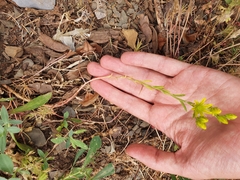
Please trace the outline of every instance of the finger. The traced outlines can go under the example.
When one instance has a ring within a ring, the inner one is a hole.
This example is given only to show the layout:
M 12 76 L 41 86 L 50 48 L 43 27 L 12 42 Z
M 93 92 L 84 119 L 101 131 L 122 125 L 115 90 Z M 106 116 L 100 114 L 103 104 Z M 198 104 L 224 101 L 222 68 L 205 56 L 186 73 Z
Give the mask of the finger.
M 126 153 L 130 156 L 136 159 L 144 164 L 149 167 L 155 170 L 163 172 L 175 174 L 180 175 L 184 174 L 183 173 L 183 165 L 177 161 L 176 156 L 174 153 L 169 152 L 165 152 L 148 145 L 140 144 L 132 144 L 126 149 Z
M 163 100 L 166 102 L 171 103 L 173 99 L 171 98 L 166 99 L 166 98 L 163 94 L 158 92 L 159 91 L 148 89 L 150 88 L 145 88 L 140 84 L 133 81 L 135 80 L 129 80 L 129 78 L 125 76 L 126 75 L 130 77 L 135 76 L 132 78 L 140 78 L 140 77 L 144 80 L 149 80 L 151 81 L 147 83 L 149 84 L 156 85 L 165 85 L 169 80 L 170 79 L 154 71 L 150 71 L 150 70 L 145 71 L 145 69 L 131 66 L 132 67 L 128 67 L 128 66 L 123 64 L 119 59 L 111 57 L 112 56 L 105 56 L 101 61 L 101 65 L 100 65 L 96 63 L 90 63 L 88 66 L 88 72 L 94 76 L 105 76 L 110 74 L 114 75 L 112 77 L 108 78 L 104 78 L 104 82 L 105 81 L 122 90 L 144 100 L 152 103 L 155 101 L 159 101 Z M 115 72 L 119 73 L 123 73 L 125 75 L 123 76 L 115 73 Z
M 111 75 L 113 72 L 104 68 L 101 67 L 99 63 L 94 62 L 90 62 L 87 67 L 87 70 L 89 73 L 90 74 L 93 76 L 97 76 L 98 77 Z
M 140 80 L 150 80 L 154 83 L 163 83 L 165 84 L 169 79 L 168 77 L 157 72 L 146 68 L 129 65 L 124 64 L 119 58 L 115 58 L 107 55 L 102 57 L 100 63 L 103 68 L 107 69 L 122 75 L 127 76 Z
M 161 73 L 165 75 L 174 77 L 182 71 L 190 66 L 190 64 L 184 63 L 178 60 L 177 60 L 167 57 L 159 55 L 142 52 L 126 52 L 120 58 L 123 63 L 129 65 L 151 69 Z
M 104 98 L 111 102 L 112 103 L 118 106 L 124 110 L 125 110 L 131 114 L 141 119 L 144 119 L 149 120 L 148 115 L 152 105 L 138 98 L 123 92 L 120 90 L 105 82 L 101 80 L 91 81 L 91 87 Z

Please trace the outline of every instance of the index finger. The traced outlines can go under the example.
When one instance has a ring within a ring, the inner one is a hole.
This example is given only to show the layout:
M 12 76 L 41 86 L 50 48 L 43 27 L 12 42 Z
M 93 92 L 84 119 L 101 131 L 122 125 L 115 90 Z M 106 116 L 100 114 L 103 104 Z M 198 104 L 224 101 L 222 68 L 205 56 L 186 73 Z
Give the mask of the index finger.
M 120 59 L 125 64 L 141 67 L 142 67 L 154 70 L 165 75 L 174 77 L 182 71 L 190 66 L 190 64 L 185 63 L 178 60 L 174 59 L 164 56 L 142 52 L 127 52 L 123 54 Z

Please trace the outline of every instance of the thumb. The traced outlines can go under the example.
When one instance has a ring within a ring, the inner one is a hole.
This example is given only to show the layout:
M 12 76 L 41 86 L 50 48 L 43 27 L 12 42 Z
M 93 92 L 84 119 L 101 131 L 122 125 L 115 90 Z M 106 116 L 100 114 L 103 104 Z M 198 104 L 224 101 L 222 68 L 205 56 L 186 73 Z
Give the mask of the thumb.
M 126 150 L 126 154 L 138 160 L 147 166 L 155 170 L 163 172 L 175 174 L 180 175 L 184 174 L 182 173 L 184 167 L 183 167 L 182 163 L 179 163 L 176 158 L 176 154 L 175 153 L 167 152 L 162 151 L 154 147 L 148 145 L 140 144 L 131 144 Z

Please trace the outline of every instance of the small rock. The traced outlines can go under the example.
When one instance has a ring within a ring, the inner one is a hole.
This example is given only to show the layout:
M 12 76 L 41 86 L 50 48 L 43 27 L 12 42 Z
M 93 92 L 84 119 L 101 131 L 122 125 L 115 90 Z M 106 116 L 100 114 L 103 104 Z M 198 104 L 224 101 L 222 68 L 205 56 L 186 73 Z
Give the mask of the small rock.
M 134 131 L 136 131 L 139 127 L 140 126 L 136 125 L 131 129 Z
M 14 76 L 14 78 L 19 78 L 23 76 L 23 70 L 21 69 L 20 68 Z
M 110 17 L 111 17 L 113 13 L 111 9 L 107 9 L 107 16 Z
M 144 123 L 143 121 L 140 125 L 140 127 L 145 128 L 149 126 L 149 123 L 148 123 L 144 121 Z
M 13 0 L 18 6 L 23 7 L 35 8 L 37 9 L 50 10 L 54 8 L 55 4 L 55 0 Z
M 123 11 L 122 9 L 121 14 L 119 21 L 119 26 L 121 26 L 125 24 L 127 24 L 128 20 L 128 16 L 126 14 L 124 10 Z
M 33 66 L 34 64 L 34 63 L 31 59 L 27 58 L 22 62 L 23 66 L 22 64 L 22 69 L 25 70 L 28 68 Z
M 57 148 L 55 149 L 57 154 L 60 154 L 63 150 L 67 149 L 66 146 L 66 142 L 63 142 L 59 144 L 55 147 Z
M 63 171 L 59 170 L 55 171 L 53 171 L 49 172 L 49 177 L 51 180 L 60 179 L 60 178 L 63 174 Z
M 96 2 L 92 2 L 91 6 L 92 10 L 98 9 L 97 8 L 97 3 Z
M 120 18 L 121 14 L 119 13 L 115 7 L 112 8 L 113 14 L 113 16 L 119 18 Z
M 63 115 L 66 111 L 67 112 L 69 113 L 69 117 L 71 118 L 75 118 L 76 117 L 76 113 L 73 109 L 72 107 L 68 106 L 66 106 L 62 111 Z
M 47 141 L 44 134 L 43 133 L 39 128 L 33 128 L 32 131 L 28 132 L 25 133 L 28 135 L 35 146 L 40 147 L 44 146 L 47 142 Z

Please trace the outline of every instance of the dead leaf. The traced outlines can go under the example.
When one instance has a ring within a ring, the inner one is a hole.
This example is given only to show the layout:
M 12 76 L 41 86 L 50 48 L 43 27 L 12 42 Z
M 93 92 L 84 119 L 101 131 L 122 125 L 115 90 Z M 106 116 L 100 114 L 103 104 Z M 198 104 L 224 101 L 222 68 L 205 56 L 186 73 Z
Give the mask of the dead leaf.
M 218 55 L 220 54 L 214 54 L 210 53 L 210 57 L 212 61 L 213 65 L 214 63 L 215 65 L 219 63 L 220 56 Z
M 37 61 L 38 59 L 41 64 L 46 64 L 48 60 L 47 59 L 46 57 L 42 46 L 35 45 L 31 45 L 29 46 L 24 48 L 24 49 L 26 52 L 31 54 L 36 57 Z
M 62 99 L 66 100 L 67 99 L 71 98 L 78 90 L 80 88 L 76 87 L 72 89 L 71 90 L 66 92 L 62 97 Z
M 22 56 L 23 54 L 23 48 L 22 47 L 10 46 L 6 46 L 5 49 L 6 54 L 11 57 L 14 58 L 16 57 L 17 58 Z
M 186 45 L 187 44 L 191 42 L 195 42 L 197 37 L 198 33 L 195 33 L 187 35 L 185 32 L 183 35 L 183 41 Z
M 149 43 L 152 39 L 152 31 L 149 25 L 149 21 L 148 17 L 143 15 L 144 14 L 140 14 L 139 16 L 140 20 L 139 19 L 140 27 L 141 29 L 146 38 L 146 43 Z
M 122 31 L 127 41 L 128 46 L 132 48 L 133 49 L 135 49 L 136 45 L 136 42 L 138 34 L 135 29 L 123 29 Z
M 119 31 L 114 30 L 110 29 L 111 30 L 104 29 L 102 30 L 92 31 L 90 37 L 87 39 L 89 40 L 99 44 L 101 44 L 109 42 L 109 41 L 111 38 L 116 39 L 119 37 Z
M 87 42 L 89 41 L 85 41 L 83 45 L 76 48 L 76 52 L 79 54 L 86 54 L 93 53 L 95 49 Z
M 95 52 L 100 53 L 102 53 L 102 47 L 96 43 L 90 43 L 90 44 L 95 50 Z
M 62 75 L 59 71 L 52 69 L 51 69 L 46 73 L 52 77 L 52 79 L 55 78 L 61 82 L 65 81 L 64 80 L 64 79 Z
M 43 44 L 49 48 L 54 50 L 58 52 L 64 52 L 70 49 L 69 48 L 69 47 L 61 43 L 54 40 L 50 37 L 45 34 L 41 33 L 40 34 L 39 39 Z
M 166 42 L 166 38 L 162 35 L 159 33 L 158 36 L 158 49 L 161 50 L 165 44 Z
M 43 49 L 44 53 L 48 55 L 53 58 L 57 58 L 63 55 L 61 54 L 63 53 L 59 53 L 52 50 L 46 47 L 41 48 Z
M 114 138 L 116 138 L 122 135 L 122 127 L 120 126 L 116 126 L 118 127 L 113 127 L 113 128 L 109 130 L 109 134 Z
M 89 80 L 90 80 L 91 77 L 87 77 L 89 76 L 86 70 L 87 68 L 87 66 L 89 62 L 87 61 L 83 61 L 83 62 L 79 64 L 69 71 L 66 75 L 67 79 L 70 80 L 79 79 L 77 78 L 83 77 Z
M 158 37 L 157 32 L 154 27 L 151 26 L 152 32 L 152 43 L 153 53 L 156 53 L 158 49 Z
M 64 33 L 62 32 L 58 29 L 56 34 L 53 37 L 54 40 L 59 41 L 66 45 L 67 46 L 72 50 L 74 51 L 75 50 L 74 39 L 72 38 L 76 37 L 79 37 L 82 41 L 86 39 L 86 38 L 90 36 L 90 34 L 88 34 L 89 30 L 90 29 L 83 30 L 85 29 L 79 28 L 81 29 L 75 29 L 71 31 Z
M 30 88 L 34 90 L 34 91 L 38 93 L 43 94 L 50 92 L 52 92 L 52 86 L 44 83 L 32 83 L 34 84 L 30 84 L 29 87 Z
M 240 34 L 240 29 L 236 31 L 232 33 L 232 34 L 229 38 L 229 39 L 233 39 L 238 37 Z
M 98 99 L 99 95 L 97 93 L 91 94 L 93 93 L 87 93 L 84 98 L 84 99 L 81 103 L 82 106 L 84 107 L 88 106 L 92 104 Z

